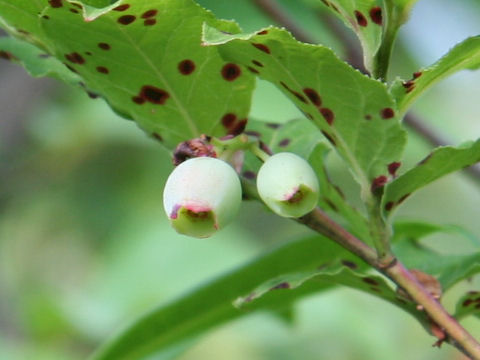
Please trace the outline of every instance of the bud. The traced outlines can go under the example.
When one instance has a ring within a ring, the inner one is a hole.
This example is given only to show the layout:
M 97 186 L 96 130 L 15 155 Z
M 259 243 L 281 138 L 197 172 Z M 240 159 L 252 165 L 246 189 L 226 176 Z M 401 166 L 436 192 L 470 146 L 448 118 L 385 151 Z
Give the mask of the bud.
M 219 159 L 208 157 L 199 157 L 186 160 L 175 168 L 167 180 L 163 193 L 164 208 L 174 229 L 181 234 L 199 238 L 205 238 L 210 236 L 218 230 L 222 228 L 232 220 L 239 209 L 242 197 L 241 185 L 237 174 L 229 164 Z
M 318 201 L 319 193 L 319 189 L 318 180 L 315 173 L 309 163 L 302 158 L 292 153 L 285 152 L 276 154 L 267 159 L 258 172 L 257 181 L 257 189 L 260 196 L 269 208 L 277 214 L 284 217 L 300 217 L 313 210 Z

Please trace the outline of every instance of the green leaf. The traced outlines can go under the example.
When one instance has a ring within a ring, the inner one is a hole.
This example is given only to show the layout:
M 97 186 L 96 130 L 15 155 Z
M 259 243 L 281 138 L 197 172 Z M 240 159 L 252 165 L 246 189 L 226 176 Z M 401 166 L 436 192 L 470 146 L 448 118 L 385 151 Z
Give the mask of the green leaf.
M 387 301 L 403 309 L 419 320 L 422 324 L 426 324 L 426 318 L 424 314 L 418 312 L 414 303 L 403 299 L 389 286 L 383 277 L 372 275 L 367 275 L 347 260 L 338 261 L 333 260 L 312 270 L 287 273 L 266 281 L 242 296 L 238 297 L 233 304 L 238 308 L 242 309 L 260 300 L 265 301 L 277 293 L 282 292 L 286 294 L 299 288 L 305 289 L 310 288 L 324 289 L 325 284 L 341 284 L 360 291 L 368 293 Z
M 353 30 L 359 39 L 363 49 L 365 67 L 369 70 L 372 70 L 372 59 L 380 46 L 382 38 L 382 29 L 384 13 L 381 6 L 382 2 L 377 0 L 322 0 L 322 3 L 344 22 L 346 26 Z
M 420 239 L 433 234 L 440 233 L 454 234 L 459 235 L 470 241 L 473 244 L 480 247 L 480 240 L 476 236 L 460 226 L 448 224 L 440 224 L 442 225 L 418 221 L 396 221 L 393 226 L 393 233 L 392 242 L 404 240 L 413 240 Z
M 230 61 L 238 62 L 246 66 L 261 78 L 271 82 L 287 95 L 323 133 L 346 161 L 365 192 L 369 192 L 372 182 L 379 176 L 386 176 L 389 164 L 398 160 L 401 156 L 406 140 L 406 135 L 396 115 L 394 104 L 387 91 L 385 85 L 365 76 L 337 58 L 330 49 L 321 46 L 299 43 L 285 30 L 272 27 L 253 34 L 228 35 L 206 25 L 204 31 L 204 40 L 207 45 L 218 45 L 223 56 Z
M 448 146 L 435 149 L 432 153 L 414 167 L 394 180 L 387 186 L 385 195 L 383 199 L 384 210 L 387 215 L 391 215 L 394 209 L 398 207 L 410 194 L 445 175 L 474 164 L 480 160 L 480 139 L 475 142 L 470 142 L 457 147 Z
M 0 53 L 4 54 L 4 57 L 14 61 L 19 61 L 31 76 L 36 77 L 41 77 L 48 76 L 57 78 L 67 83 L 78 85 L 80 81 L 80 77 L 67 69 L 64 64 L 35 46 L 24 41 L 16 39 L 12 37 L 0 37 Z
M 0 23 L 2 28 L 3 28 L 15 36 L 29 42 L 33 43 L 39 47 L 46 50 L 48 47 L 40 21 L 43 11 L 47 5 L 47 1 L 15 0 L 17 1 L 0 0 Z
M 309 162 L 316 172 L 320 186 L 320 197 L 319 206 L 325 211 L 329 213 L 340 223 L 356 236 L 363 241 L 371 244 L 372 242 L 369 225 L 367 219 L 356 209 L 349 204 L 342 191 L 340 186 L 332 183 L 328 175 L 325 164 L 326 158 L 330 149 L 324 144 L 320 142 L 309 156 Z
M 138 0 L 127 3 L 118 2 L 105 8 L 95 8 L 103 2 L 88 2 L 96 6 L 84 7 L 78 2 L 37 0 L 20 0 L 16 1 L 0 0 L 0 17 L 13 33 L 18 35 L 16 28 L 28 33 L 23 39 L 40 44 L 80 76 L 88 89 L 104 97 L 115 110 L 127 118 L 133 119 L 148 133 L 164 141 L 165 145 L 171 148 L 179 142 L 204 134 L 221 136 L 233 131 L 222 124 L 223 116 L 233 114 L 241 125 L 247 117 L 254 84 L 254 77 L 239 65 L 225 62 L 214 48 L 201 46 L 201 31 L 203 23 L 207 23 L 224 31 L 234 33 L 239 31 L 238 26 L 232 22 L 219 20 L 191 0 Z
M 365 269 L 366 265 L 359 262 L 351 255 L 334 243 L 322 237 L 313 237 L 286 244 L 267 254 L 249 263 L 198 288 L 170 303 L 159 307 L 136 321 L 108 342 L 93 355 L 92 359 L 100 360 L 115 359 L 142 359 L 154 354 L 160 359 L 172 359 L 197 337 L 211 328 L 238 317 L 247 315 L 253 311 L 263 309 L 278 311 L 288 308 L 294 301 L 302 296 L 330 288 L 331 283 L 314 286 L 303 286 L 294 291 L 279 291 L 245 306 L 244 310 L 238 310 L 232 305 L 233 301 L 243 294 L 248 293 L 257 286 L 281 275 L 296 272 L 310 272 L 321 266 L 335 262 L 342 261 L 349 266 Z
M 311 122 L 304 118 L 291 120 L 283 124 L 271 123 L 262 121 L 254 120 L 249 121 L 246 132 L 251 135 L 258 137 L 273 153 L 283 152 L 292 152 L 304 158 L 308 157 L 316 145 L 324 139 L 320 132 Z
M 458 71 L 467 69 L 474 70 L 480 68 L 480 36 L 476 36 L 467 39 L 458 44 L 439 60 L 434 64 L 413 74 L 413 78 L 407 81 L 403 81 L 398 78 L 392 86 L 391 92 L 397 102 L 398 109 L 402 114 L 406 112 L 414 101 L 422 94 L 432 86 L 446 77 Z
M 464 295 L 457 301 L 456 308 L 454 316 L 457 320 L 465 317 L 469 315 L 475 315 L 476 317 L 480 317 L 480 292 L 476 291 L 469 291 Z
M 410 269 L 417 269 L 436 277 L 442 286 L 443 290 L 445 291 L 460 281 L 470 277 L 480 272 L 480 252 L 476 252 L 468 255 L 443 255 L 414 241 L 399 241 L 394 244 L 394 252 L 403 263 Z

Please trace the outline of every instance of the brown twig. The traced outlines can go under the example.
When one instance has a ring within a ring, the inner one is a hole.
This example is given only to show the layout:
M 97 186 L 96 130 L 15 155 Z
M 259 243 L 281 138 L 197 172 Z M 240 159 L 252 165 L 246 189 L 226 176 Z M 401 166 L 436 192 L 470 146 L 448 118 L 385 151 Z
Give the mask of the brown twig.
M 373 249 L 350 233 L 341 226 L 328 217 L 322 210 L 316 208 L 312 212 L 297 220 L 310 228 L 336 242 L 343 247 L 361 258 L 380 272 L 388 277 L 400 287 L 405 290 L 408 294 L 417 304 L 421 305 L 429 316 L 440 328 L 444 329 L 447 335 L 446 341 L 457 348 L 461 352 L 475 360 L 480 360 L 480 344 L 470 335 L 468 331 L 461 326 L 430 293 L 405 267 L 398 259 L 394 258 L 391 263 L 386 265 L 380 262 L 374 249 Z

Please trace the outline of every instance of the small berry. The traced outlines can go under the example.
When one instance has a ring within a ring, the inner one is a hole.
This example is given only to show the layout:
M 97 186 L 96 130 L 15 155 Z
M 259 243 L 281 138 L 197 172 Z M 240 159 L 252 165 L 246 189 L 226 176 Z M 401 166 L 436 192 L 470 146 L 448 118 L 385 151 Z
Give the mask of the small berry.
M 271 156 L 261 167 L 257 176 L 257 189 L 260 196 L 269 208 L 277 214 L 284 217 L 300 217 L 313 210 L 318 201 L 319 195 L 319 189 L 318 180 L 315 173 L 308 162 L 302 158 L 292 153 L 283 152 Z
M 233 219 L 241 204 L 242 194 L 240 181 L 234 169 L 226 162 L 215 158 L 207 157 L 199 157 L 186 160 L 175 168 L 167 180 L 164 190 L 164 208 L 174 229 L 181 234 L 199 238 L 207 238 L 226 225 Z

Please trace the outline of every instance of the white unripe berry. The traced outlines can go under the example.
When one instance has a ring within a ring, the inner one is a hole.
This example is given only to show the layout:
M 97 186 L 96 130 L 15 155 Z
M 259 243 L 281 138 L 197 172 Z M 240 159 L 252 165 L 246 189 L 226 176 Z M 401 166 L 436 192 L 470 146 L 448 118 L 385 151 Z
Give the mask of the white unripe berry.
M 315 173 L 309 163 L 302 158 L 292 153 L 283 152 L 274 155 L 267 159 L 260 169 L 257 176 L 257 189 L 261 198 L 270 209 L 277 214 L 284 217 L 300 217 L 313 210 L 318 201 L 319 195 L 319 187 L 318 180 Z
M 178 233 L 199 238 L 206 238 L 225 226 L 232 220 L 240 207 L 242 196 L 241 185 L 237 174 L 231 166 L 224 161 L 210 157 L 199 157 L 186 160 L 175 168 L 167 180 L 163 193 L 164 208 L 172 226 Z

